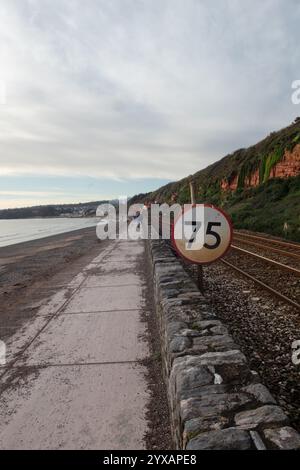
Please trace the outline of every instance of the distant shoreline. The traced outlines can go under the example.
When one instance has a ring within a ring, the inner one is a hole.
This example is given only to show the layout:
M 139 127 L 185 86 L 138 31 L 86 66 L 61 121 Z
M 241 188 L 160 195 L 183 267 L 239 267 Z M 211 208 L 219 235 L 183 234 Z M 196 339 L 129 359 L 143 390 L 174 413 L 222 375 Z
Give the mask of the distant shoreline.
M 12 244 L 13 245 L 0 246 L 0 259 L 8 253 L 10 256 L 12 249 L 15 253 L 15 251 L 22 247 L 27 248 L 30 247 L 34 248 L 36 244 L 37 246 L 44 245 L 51 242 L 55 240 L 66 239 L 64 238 L 70 235 L 74 236 L 78 235 L 82 235 L 82 232 L 87 231 L 87 233 L 92 230 L 95 234 L 95 239 L 96 237 L 95 227 L 91 226 L 89 227 L 84 227 L 77 229 L 71 230 L 64 232 L 54 234 L 39 238 L 31 239 L 33 240 L 22 241 L 18 243 Z
M 0 219 L 0 248 L 3 247 L 14 246 L 20 243 L 24 243 L 31 241 L 52 237 L 56 235 L 63 234 L 92 227 L 93 229 L 101 219 L 94 217 L 35 217 L 37 218 Z

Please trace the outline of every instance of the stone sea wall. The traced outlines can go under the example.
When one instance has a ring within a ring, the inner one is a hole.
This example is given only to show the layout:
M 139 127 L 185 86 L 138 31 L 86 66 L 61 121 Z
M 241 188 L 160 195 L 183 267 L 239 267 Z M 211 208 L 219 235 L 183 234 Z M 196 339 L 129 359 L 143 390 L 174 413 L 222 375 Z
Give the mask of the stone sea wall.
M 300 449 L 300 436 L 289 424 L 287 417 L 254 371 L 250 370 L 246 359 L 210 306 L 164 241 L 151 239 L 148 243 L 153 270 L 157 314 L 159 319 L 164 370 L 170 408 L 173 439 L 177 449 L 197 450 L 226 449 L 240 450 L 257 449 Z

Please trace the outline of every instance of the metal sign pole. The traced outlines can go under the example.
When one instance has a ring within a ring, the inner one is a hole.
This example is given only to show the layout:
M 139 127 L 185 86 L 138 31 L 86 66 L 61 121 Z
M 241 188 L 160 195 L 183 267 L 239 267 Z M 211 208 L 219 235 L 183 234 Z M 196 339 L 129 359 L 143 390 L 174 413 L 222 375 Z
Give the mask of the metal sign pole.
M 202 265 L 198 264 L 197 265 L 197 279 L 198 287 L 201 293 L 203 293 L 204 289 L 204 276 L 203 269 Z M 194 205 L 196 204 L 195 196 L 194 185 L 192 180 L 190 180 L 189 183 L 190 188 L 190 192 L 191 204 Z

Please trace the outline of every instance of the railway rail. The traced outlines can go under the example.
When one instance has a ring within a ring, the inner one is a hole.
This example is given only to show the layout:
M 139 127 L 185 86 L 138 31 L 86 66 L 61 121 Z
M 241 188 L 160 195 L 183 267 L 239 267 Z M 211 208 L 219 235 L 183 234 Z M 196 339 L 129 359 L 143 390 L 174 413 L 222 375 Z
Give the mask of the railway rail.
M 251 275 L 244 270 L 239 268 L 226 260 L 222 259 L 221 262 L 227 266 L 243 275 L 245 277 L 249 279 L 257 285 L 258 285 L 269 292 L 274 296 L 275 296 L 284 302 L 287 303 L 295 308 L 300 311 L 300 304 L 291 299 L 290 298 L 274 289 L 270 286 L 261 281 L 255 277 Z
M 250 248 L 246 249 L 233 243 L 229 252 L 224 259 L 219 261 L 228 268 L 238 273 L 269 293 L 274 297 L 289 305 L 295 309 L 300 313 L 300 308 L 298 284 L 300 276 L 299 261 L 300 263 L 300 244 L 264 237 L 263 236 L 234 231 L 234 242 L 241 244 L 247 244 Z M 272 286 L 265 282 L 266 277 L 272 279 Z M 270 258 L 274 252 L 280 261 Z M 296 267 L 289 265 L 288 259 L 296 263 Z M 257 253 L 257 251 L 267 252 L 268 256 Z M 281 275 L 284 271 L 287 275 L 286 279 Z M 290 285 L 296 284 L 295 288 Z M 277 289 L 279 285 L 281 292 Z M 285 258 L 283 263 L 281 258 Z M 253 258 L 253 264 L 250 262 Z M 286 251 L 289 249 L 294 251 Z M 172 244 L 169 243 L 173 249 Z
M 274 253 L 278 256 L 285 258 L 293 258 L 293 260 L 300 261 L 300 244 L 265 237 L 258 235 L 247 234 L 234 231 L 234 240 L 240 244 L 245 244 L 251 246 L 250 250 L 231 244 L 231 255 L 233 252 L 240 262 L 238 267 L 236 262 L 232 263 L 230 257 L 230 253 L 226 258 L 220 261 L 229 268 L 234 270 L 253 282 L 260 287 L 268 291 L 271 295 L 276 297 L 295 308 L 300 312 L 300 304 L 298 300 L 299 291 L 297 281 L 291 283 L 291 279 L 295 279 L 300 277 L 300 269 L 289 265 L 280 261 L 272 259 L 268 257 Z M 254 273 L 249 271 L 247 264 L 251 266 L 250 258 L 254 259 Z M 264 281 L 266 276 L 272 279 L 272 283 L 276 285 L 276 289 Z M 287 272 L 288 276 L 286 280 L 279 274 L 283 271 Z M 264 256 L 256 251 L 261 251 L 268 252 L 268 256 Z M 280 284 L 282 290 L 290 291 L 288 292 L 279 292 L 277 288 Z M 270 267 L 276 268 L 270 272 Z M 283 247 L 286 249 L 278 248 L 278 246 Z M 293 249 L 293 252 L 286 250 Z M 262 268 L 264 264 L 267 268 Z M 254 251 L 250 251 L 251 247 Z M 296 288 L 292 287 L 294 284 Z M 269 265 L 268 269 L 266 265 Z
M 234 235 L 234 240 L 239 242 L 242 243 L 262 249 L 267 250 L 271 250 L 271 252 L 273 252 L 283 256 L 293 258 L 300 261 L 300 251 L 298 252 L 293 252 L 280 249 L 270 245 L 267 245 L 255 242 L 251 240 L 238 236 Z
M 231 249 L 238 251 L 238 252 L 246 254 L 262 261 L 275 266 L 281 269 L 285 270 L 294 274 L 299 277 L 300 277 L 300 270 L 296 269 L 292 267 L 279 262 L 263 256 L 257 254 L 241 248 L 234 245 L 231 245 Z
M 237 238 L 235 237 L 241 238 L 246 241 L 247 239 L 254 240 L 259 240 L 271 245 L 267 245 L 268 247 L 269 248 L 275 245 L 283 246 L 291 249 L 296 250 L 297 254 L 300 255 L 300 243 L 292 242 L 285 241 L 276 239 L 271 237 L 264 237 L 259 235 L 255 235 L 243 232 L 235 231 L 234 232 L 234 237 Z

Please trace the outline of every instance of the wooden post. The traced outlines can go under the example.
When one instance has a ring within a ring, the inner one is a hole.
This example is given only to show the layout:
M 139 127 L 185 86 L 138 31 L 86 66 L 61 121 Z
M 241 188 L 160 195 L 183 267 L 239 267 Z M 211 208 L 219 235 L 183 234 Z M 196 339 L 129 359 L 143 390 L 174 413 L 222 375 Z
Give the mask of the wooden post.
M 198 264 L 197 267 L 197 273 L 198 287 L 201 293 L 204 293 L 204 279 L 203 266 Z
M 197 279 L 198 287 L 201 293 L 203 293 L 204 289 L 203 269 L 202 265 L 198 264 L 197 265 Z M 196 204 L 195 194 L 193 181 L 191 179 L 189 182 L 190 190 L 190 192 L 191 204 L 194 205 Z
M 191 204 L 196 204 L 195 198 L 194 185 L 192 180 L 191 179 L 189 183 L 190 187 L 190 192 Z

